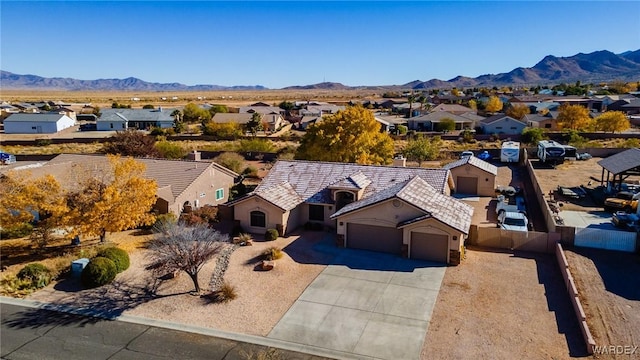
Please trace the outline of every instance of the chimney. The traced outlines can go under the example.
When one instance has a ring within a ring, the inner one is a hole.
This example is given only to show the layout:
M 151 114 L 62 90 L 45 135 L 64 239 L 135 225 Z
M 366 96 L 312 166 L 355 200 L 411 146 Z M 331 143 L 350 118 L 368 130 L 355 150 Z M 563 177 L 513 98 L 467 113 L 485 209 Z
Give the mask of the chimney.
M 398 155 L 394 157 L 392 165 L 396 167 L 406 167 L 406 157 L 405 159 L 402 155 Z
M 188 160 L 199 161 L 201 161 L 201 153 L 195 150 L 193 152 L 188 154 L 187 156 Z

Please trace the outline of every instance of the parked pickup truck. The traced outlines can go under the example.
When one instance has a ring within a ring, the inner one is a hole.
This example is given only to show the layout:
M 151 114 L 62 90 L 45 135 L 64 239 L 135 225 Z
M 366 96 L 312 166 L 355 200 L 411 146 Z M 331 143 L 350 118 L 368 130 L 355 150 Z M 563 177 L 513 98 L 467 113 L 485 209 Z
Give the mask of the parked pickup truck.
M 629 213 L 637 211 L 639 199 L 640 199 L 640 193 L 635 193 L 626 191 L 622 191 L 617 193 L 615 197 L 611 198 L 607 198 L 604 203 L 604 210 L 609 212 L 622 211 Z
M 526 213 L 525 202 L 523 197 L 521 196 L 507 197 L 503 195 L 498 195 L 497 198 L 496 210 L 496 214 L 500 215 L 501 212 L 521 212 Z

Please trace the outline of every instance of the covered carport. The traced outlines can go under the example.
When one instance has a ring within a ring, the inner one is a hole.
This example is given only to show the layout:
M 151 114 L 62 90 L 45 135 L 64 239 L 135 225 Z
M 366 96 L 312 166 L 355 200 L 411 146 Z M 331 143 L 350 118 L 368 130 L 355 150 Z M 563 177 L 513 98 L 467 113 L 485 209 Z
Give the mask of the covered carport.
M 632 148 L 598 161 L 598 164 L 602 167 L 601 182 L 601 186 L 605 186 L 605 188 L 609 182 L 613 191 L 620 191 L 623 183 L 629 176 L 640 176 L 640 149 L 636 148 Z M 606 181 L 605 178 L 605 171 L 606 173 Z

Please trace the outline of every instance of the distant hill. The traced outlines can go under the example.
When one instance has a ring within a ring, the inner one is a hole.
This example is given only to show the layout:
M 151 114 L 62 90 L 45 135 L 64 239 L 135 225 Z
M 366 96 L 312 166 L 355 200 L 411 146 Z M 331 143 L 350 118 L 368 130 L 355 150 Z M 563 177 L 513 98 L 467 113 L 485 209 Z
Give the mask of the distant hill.
M 482 75 L 474 78 L 462 76 L 458 76 L 449 80 L 432 79 L 427 81 L 416 80 L 402 85 L 375 85 L 352 87 L 334 82 L 323 82 L 317 84 L 285 87 L 284 90 L 343 90 L 356 89 L 381 90 L 448 88 L 456 87 L 463 88 L 485 86 L 505 86 L 514 85 L 519 86 L 551 85 L 563 82 L 568 83 L 579 81 L 585 83 L 617 80 L 626 81 L 640 81 L 640 50 L 630 51 L 619 54 L 604 50 L 585 54 L 581 53 L 568 57 L 556 57 L 549 54 L 531 68 L 518 67 L 506 73 Z M 236 90 L 261 90 L 268 89 L 260 85 L 252 86 L 186 85 L 179 83 L 151 83 L 132 77 L 121 79 L 80 80 L 71 78 L 47 78 L 34 75 L 20 75 L 5 71 L 0 71 L 0 82 L 2 89 L 31 90 L 68 90 L 141 91 L 179 91 Z
M 557 57 L 548 55 L 531 68 L 518 67 L 506 73 L 481 75 L 475 78 L 461 76 L 445 81 L 434 79 L 416 84 L 415 80 L 405 85 L 405 87 L 414 89 L 433 88 L 520 85 L 534 85 L 557 84 L 562 82 L 571 83 L 578 81 L 585 83 L 616 80 L 629 81 L 640 81 L 640 50 L 625 52 L 619 55 L 605 50 L 585 54 L 581 53 L 568 57 Z
M 283 88 L 283 90 L 347 90 L 352 88 L 339 83 L 331 82 L 323 82 L 316 84 L 301 86 L 291 86 Z
M 201 91 L 212 90 L 261 90 L 266 88 L 260 85 L 252 86 L 231 86 L 209 85 L 196 85 L 190 86 L 179 83 L 157 83 L 147 82 L 137 78 L 133 77 L 122 79 L 111 79 L 81 80 L 70 78 L 47 78 L 34 75 L 22 75 L 16 74 L 6 71 L 0 71 L 0 82 L 4 90 L 59 90 L 82 91 L 98 90 L 111 91 L 184 91 L 197 90 Z

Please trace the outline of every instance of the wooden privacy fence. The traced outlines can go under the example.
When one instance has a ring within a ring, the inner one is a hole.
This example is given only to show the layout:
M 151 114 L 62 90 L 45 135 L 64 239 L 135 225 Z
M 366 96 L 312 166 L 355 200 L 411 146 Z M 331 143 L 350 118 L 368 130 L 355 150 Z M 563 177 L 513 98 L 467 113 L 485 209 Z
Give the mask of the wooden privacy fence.
M 479 227 L 472 225 L 470 231 L 469 237 L 467 242 L 472 245 L 504 249 L 518 250 L 545 253 L 553 253 L 555 249 L 555 245 L 559 240 L 561 236 L 557 233 L 550 233 L 529 231 L 527 232 L 506 230 L 498 228 L 483 227 Z

